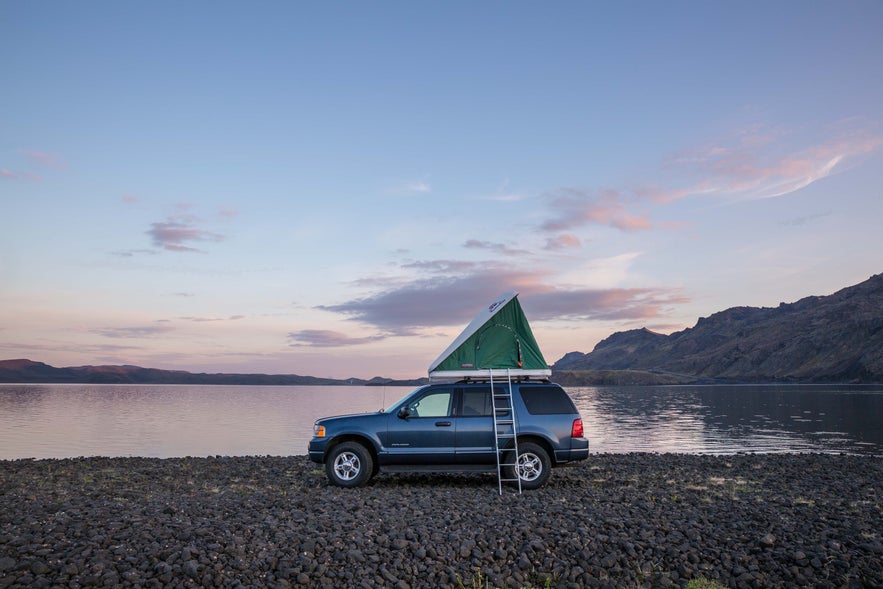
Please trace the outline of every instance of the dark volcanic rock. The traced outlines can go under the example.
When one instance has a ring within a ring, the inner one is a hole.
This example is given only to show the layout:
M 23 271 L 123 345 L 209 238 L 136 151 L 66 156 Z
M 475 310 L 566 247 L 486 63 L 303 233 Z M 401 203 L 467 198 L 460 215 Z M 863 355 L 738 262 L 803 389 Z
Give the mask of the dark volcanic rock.
M 880 485 L 883 475 L 882 458 L 820 455 L 773 455 L 701 456 L 633 454 L 593 456 L 579 467 L 557 470 L 545 488 L 518 496 L 510 491 L 498 497 L 495 479 L 484 476 L 379 476 L 367 487 L 350 491 L 329 486 L 321 469 L 304 458 L 102 459 L 0 461 L 0 587 L 48 586 L 315 587 L 683 587 L 691 579 L 702 577 L 733 587 L 821 586 L 830 587 L 883 587 Z
M 694 327 L 667 336 L 642 329 L 616 333 L 599 343 L 590 354 L 569 353 L 553 365 L 553 371 L 632 370 L 734 381 L 767 382 L 883 382 L 883 273 L 828 296 L 812 296 L 790 304 L 782 303 L 776 308 L 735 307 L 700 319 Z

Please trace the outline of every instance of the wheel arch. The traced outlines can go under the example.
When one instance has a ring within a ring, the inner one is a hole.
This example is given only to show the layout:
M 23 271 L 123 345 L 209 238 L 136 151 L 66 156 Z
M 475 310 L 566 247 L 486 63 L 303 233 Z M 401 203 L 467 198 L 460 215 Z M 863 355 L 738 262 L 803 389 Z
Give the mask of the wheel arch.
M 551 443 L 546 439 L 538 435 L 526 434 L 524 435 L 518 435 L 517 441 L 520 449 L 521 445 L 528 442 L 538 444 L 546 453 L 552 467 L 556 467 L 556 460 L 554 451 Z
M 377 449 L 372 441 L 368 436 L 350 433 L 337 436 L 330 441 L 326 446 L 323 456 L 323 463 L 327 461 L 329 455 L 336 446 L 346 442 L 354 442 L 364 446 L 371 455 L 374 465 L 373 470 L 373 474 L 377 474 L 379 470 Z

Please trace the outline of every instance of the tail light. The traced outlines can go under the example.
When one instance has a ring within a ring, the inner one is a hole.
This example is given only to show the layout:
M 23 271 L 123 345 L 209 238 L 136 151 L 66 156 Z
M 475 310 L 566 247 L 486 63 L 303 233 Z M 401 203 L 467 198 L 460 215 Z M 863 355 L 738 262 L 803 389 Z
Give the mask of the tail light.
M 583 438 L 584 434 L 583 422 L 581 418 L 578 418 L 573 421 L 571 437 L 576 438 Z

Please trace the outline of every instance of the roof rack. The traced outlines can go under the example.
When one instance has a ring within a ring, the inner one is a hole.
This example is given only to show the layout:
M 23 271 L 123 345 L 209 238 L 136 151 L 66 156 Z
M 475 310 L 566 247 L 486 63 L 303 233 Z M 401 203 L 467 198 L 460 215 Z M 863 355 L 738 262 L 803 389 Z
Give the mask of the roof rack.
M 550 380 L 551 374 L 551 369 L 478 369 L 464 370 L 434 371 L 429 374 L 431 380 L 455 380 L 461 382 L 481 382 L 488 381 L 494 378 L 508 378 L 512 381 L 518 382 L 531 380 L 544 381 Z

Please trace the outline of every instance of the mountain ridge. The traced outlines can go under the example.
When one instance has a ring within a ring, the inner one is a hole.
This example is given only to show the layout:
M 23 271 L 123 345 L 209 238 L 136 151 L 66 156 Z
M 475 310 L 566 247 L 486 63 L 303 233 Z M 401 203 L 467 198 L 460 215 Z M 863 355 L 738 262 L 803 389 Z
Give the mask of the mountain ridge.
M 615 333 L 599 342 L 590 353 L 570 352 L 552 366 L 553 373 L 560 374 L 583 371 L 639 371 L 724 382 L 865 383 L 883 383 L 883 274 L 877 274 L 863 282 L 826 296 L 809 296 L 792 303 L 780 303 L 778 307 L 733 307 L 699 319 L 694 327 L 667 335 L 659 334 L 644 328 Z
M 376 377 L 367 380 L 358 378 L 338 379 L 304 376 L 294 374 L 280 375 L 249 373 L 196 373 L 180 370 L 166 370 L 127 365 L 80 366 L 59 368 L 40 362 L 24 359 L 0 360 L 0 383 L 86 384 L 183 384 L 272 386 L 277 385 L 306 385 L 405 386 L 420 384 L 427 379 L 399 380 Z

